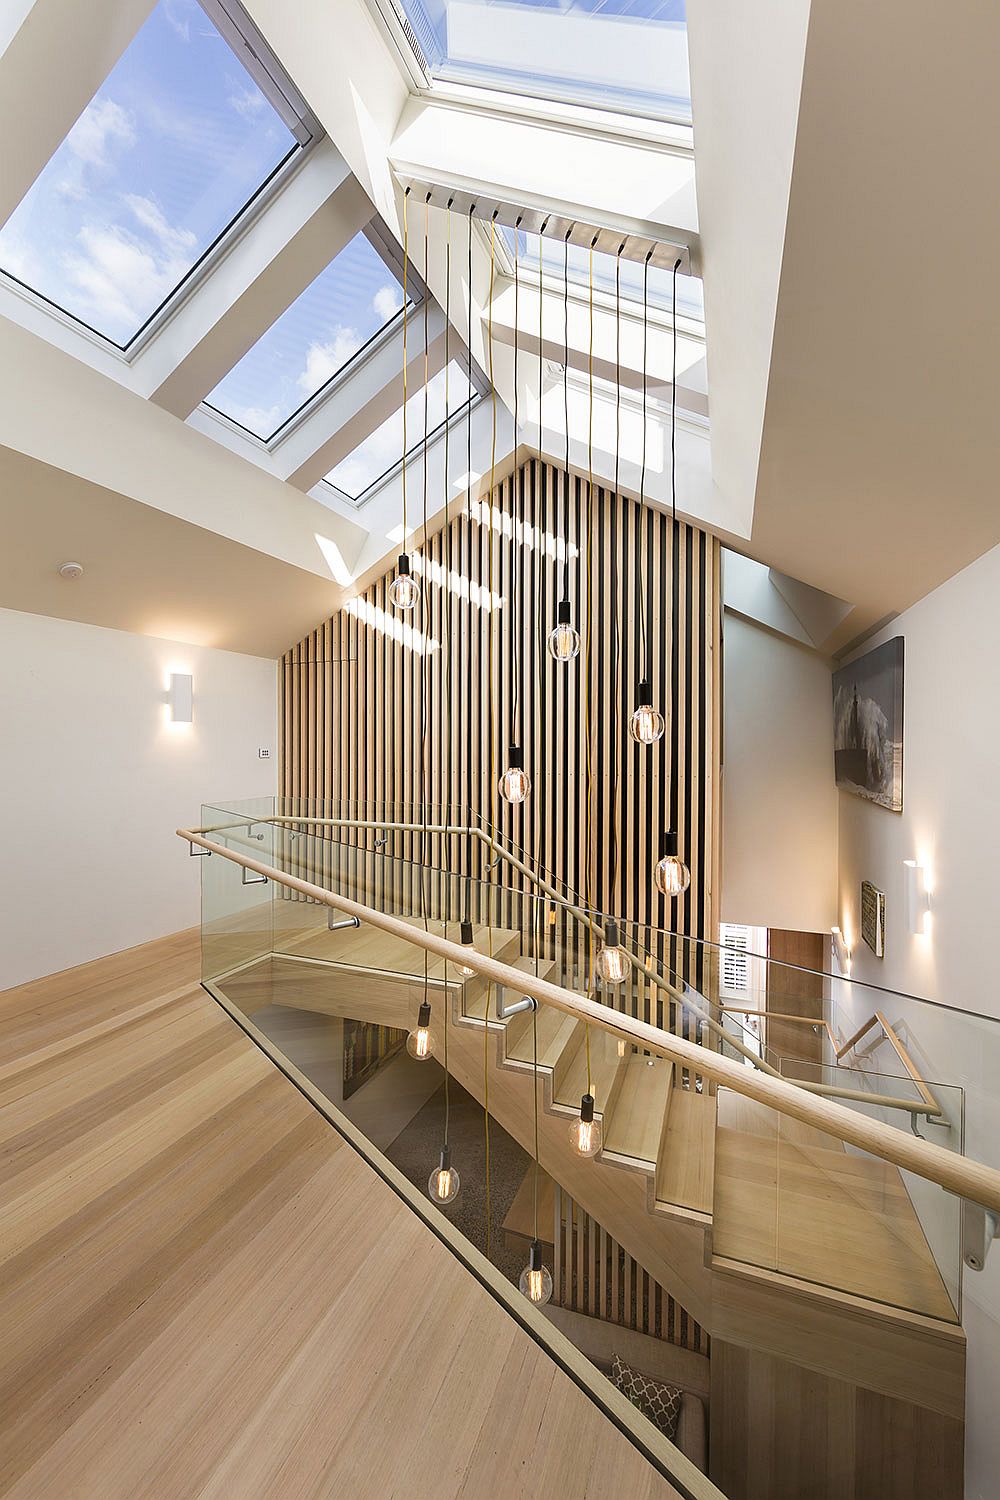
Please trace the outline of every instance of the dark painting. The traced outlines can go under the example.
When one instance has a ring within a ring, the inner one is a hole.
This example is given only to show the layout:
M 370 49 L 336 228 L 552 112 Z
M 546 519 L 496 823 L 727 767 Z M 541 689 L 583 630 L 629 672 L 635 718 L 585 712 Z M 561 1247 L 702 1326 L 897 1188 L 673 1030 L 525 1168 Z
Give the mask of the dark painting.
M 836 672 L 833 677 L 836 785 L 861 797 L 897 812 L 902 810 L 903 715 L 903 680 L 904 640 L 898 636 L 862 656 Z

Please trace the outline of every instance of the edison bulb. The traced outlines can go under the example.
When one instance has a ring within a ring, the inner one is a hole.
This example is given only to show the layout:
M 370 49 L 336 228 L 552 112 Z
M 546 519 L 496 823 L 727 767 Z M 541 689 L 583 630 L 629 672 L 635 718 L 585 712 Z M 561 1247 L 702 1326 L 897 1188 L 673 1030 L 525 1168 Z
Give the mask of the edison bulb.
M 558 662 L 569 662 L 578 655 L 581 647 L 580 633 L 569 622 L 558 622 L 547 635 L 547 648 L 551 657 Z
M 629 730 L 634 740 L 641 745 L 651 745 L 661 739 L 665 730 L 665 721 L 663 716 L 650 705 L 639 705 L 632 714 L 629 723 Z
M 420 597 L 420 585 L 411 575 L 409 557 L 404 554 L 399 557 L 397 575 L 390 586 L 388 593 L 390 604 L 402 611 L 408 611 L 414 608 Z
M 678 855 L 676 833 L 670 832 L 667 836 L 665 854 L 654 867 L 654 881 L 657 889 L 666 897 L 676 898 L 689 888 L 691 877 L 690 869 Z
M 415 1029 L 409 1033 L 406 1044 L 408 1053 L 416 1060 L 421 1061 L 427 1060 L 432 1054 L 433 1048 L 429 1030 L 431 1014 L 430 1003 L 424 1002 L 419 1006 L 417 1025 Z
M 528 1265 L 522 1271 L 519 1281 L 519 1288 L 522 1294 L 538 1306 L 547 1303 L 551 1298 L 553 1287 L 552 1277 L 549 1269 L 542 1264 L 541 1244 L 536 1240 L 532 1240 L 530 1248 Z
M 649 681 L 645 679 L 638 684 L 638 702 L 629 722 L 629 731 L 636 742 L 647 746 L 655 743 L 663 736 L 665 728 L 664 718 L 652 705 L 652 695 Z
M 595 961 L 595 966 L 598 976 L 608 984 L 622 984 L 626 978 L 630 967 L 628 957 L 619 943 L 618 922 L 610 921 L 605 926 L 604 941 Z
M 517 805 L 524 802 L 530 791 L 530 780 L 523 768 L 523 755 L 519 746 L 510 746 L 509 763 L 498 783 L 498 789 L 501 796 L 510 804 Z
M 460 1189 L 460 1176 L 456 1169 L 451 1166 L 450 1157 L 450 1147 L 442 1147 L 439 1165 L 432 1173 L 428 1182 L 428 1192 L 431 1199 L 438 1204 L 447 1204 L 454 1201 Z
M 600 1122 L 594 1118 L 594 1098 L 590 1093 L 583 1095 L 579 1117 L 572 1122 L 569 1133 L 571 1144 L 578 1154 L 587 1158 L 593 1157 L 600 1151 L 602 1143 L 602 1130 Z

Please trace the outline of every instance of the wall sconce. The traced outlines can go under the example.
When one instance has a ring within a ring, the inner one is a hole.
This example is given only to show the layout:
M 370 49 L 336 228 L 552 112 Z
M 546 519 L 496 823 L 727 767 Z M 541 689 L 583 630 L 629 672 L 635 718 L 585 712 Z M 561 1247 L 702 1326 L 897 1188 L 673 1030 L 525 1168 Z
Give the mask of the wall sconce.
M 851 969 L 851 951 L 839 926 L 832 926 L 831 931 L 838 966 L 843 977 L 849 977 Z
M 927 884 L 925 867 L 916 860 L 904 860 L 905 903 L 907 927 L 910 933 L 917 936 L 926 935 L 930 906 L 930 895 Z
M 191 674 L 170 674 L 167 698 L 171 721 L 178 723 L 190 723 L 193 719 L 193 679 Z

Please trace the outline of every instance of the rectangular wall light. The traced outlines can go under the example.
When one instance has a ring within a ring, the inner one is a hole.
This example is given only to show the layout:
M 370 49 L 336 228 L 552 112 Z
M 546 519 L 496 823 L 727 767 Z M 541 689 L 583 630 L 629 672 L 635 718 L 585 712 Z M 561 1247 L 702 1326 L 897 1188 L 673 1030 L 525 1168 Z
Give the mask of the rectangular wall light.
M 925 867 L 915 860 L 904 860 L 905 899 L 906 921 L 909 932 L 920 937 L 926 933 L 930 908 L 930 897 L 927 884 Z
M 178 674 L 172 673 L 169 680 L 168 699 L 171 722 L 190 723 L 193 719 L 193 677 L 189 674 Z

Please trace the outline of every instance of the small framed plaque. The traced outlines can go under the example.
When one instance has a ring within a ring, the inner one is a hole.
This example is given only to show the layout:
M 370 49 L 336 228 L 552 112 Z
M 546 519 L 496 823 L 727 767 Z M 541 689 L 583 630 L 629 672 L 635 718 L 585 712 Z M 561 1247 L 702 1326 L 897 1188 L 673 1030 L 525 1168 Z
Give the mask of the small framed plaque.
M 884 954 L 885 908 L 885 898 L 883 892 L 867 881 L 862 881 L 861 886 L 861 932 L 865 941 L 877 957 L 882 958 Z

